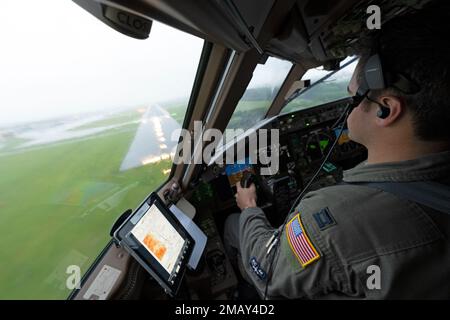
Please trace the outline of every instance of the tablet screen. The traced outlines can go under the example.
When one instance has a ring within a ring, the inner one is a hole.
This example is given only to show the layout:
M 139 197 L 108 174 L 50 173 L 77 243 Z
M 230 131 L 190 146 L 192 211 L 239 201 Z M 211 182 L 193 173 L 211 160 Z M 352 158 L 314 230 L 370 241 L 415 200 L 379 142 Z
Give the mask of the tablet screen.
M 135 226 L 131 231 L 133 235 L 141 244 L 159 263 L 169 275 L 173 273 L 174 269 L 177 265 L 179 257 L 183 250 L 185 244 L 185 240 L 161 212 L 155 204 L 153 204 Z

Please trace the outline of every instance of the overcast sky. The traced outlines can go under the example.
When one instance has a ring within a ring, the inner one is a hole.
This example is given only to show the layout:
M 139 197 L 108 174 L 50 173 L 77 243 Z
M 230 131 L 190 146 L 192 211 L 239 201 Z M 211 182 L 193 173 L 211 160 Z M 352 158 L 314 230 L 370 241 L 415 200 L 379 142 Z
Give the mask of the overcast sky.
M 128 106 L 144 105 L 161 100 L 189 96 L 203 44 L 202 40 L 160 24 L 154 24 L 149 39 L 143 41 L 130 38 L 111 29 L 69 0 L 0 0 L 0 124 L 43 119 L 60 115 Z
M 203 40 L 155 22 L 148 40 L 137 40 L 123 35 L 107 26 L 69 0 L 0 0 L 0 125 L 44 119 L 70 114 L 125 107 L 144 106 L 160 101 L 189 97 L 203 44 Z M 271 81 L 281 82 L 290 67 L 288 62 L 274 61 L 264 66 L 265 72 L 256 71 L 251 86 L 259 86 Z

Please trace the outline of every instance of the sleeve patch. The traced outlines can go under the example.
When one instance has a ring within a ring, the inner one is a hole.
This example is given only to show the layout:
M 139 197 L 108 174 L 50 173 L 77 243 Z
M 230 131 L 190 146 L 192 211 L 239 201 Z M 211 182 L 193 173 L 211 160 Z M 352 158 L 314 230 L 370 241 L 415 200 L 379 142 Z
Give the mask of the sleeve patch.
M 289 244 L 292 251 L 303 268 L 320 258 L 320 256 L 308 237 L 300 219 L 300 213 L 295 216 L 290 220 L 286 226 L 286 236 Z
M 322 231 L 328 228 L 337 224 L 329 209 L 325 208 L 320 211 L 312 215 L 315 220 L 317 225 L 321 231 Z
M 261 268 L 260 263 L 255 259 L 257 258 L 253 257 L 250 260 L 250 265 L 251 269 L 256 276 L 261 280 L 265 280 L 266 278 L 266 272 Z

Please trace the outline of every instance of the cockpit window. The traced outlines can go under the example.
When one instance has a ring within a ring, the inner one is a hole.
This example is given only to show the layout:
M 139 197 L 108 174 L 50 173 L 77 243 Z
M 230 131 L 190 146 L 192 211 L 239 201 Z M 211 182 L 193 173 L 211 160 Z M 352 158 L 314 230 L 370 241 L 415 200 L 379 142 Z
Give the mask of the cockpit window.
M 327 78 L 323 78 L 332 73 L 330 71 L 326 71 L 321 68 L 308 70 L 301 79 L 304 80 L 308 79 L 311 80 L 311 87 L 307 89 L 293 100 L 288 103 L 282 110 L 282 113 L 287 113 L 304 109 L 341 99 L 349 96 L 347 88 L 358 61 L 354 61 L 349 64 Z M 340 63 L 343 65 L 353 60 L 353 58 L 348 58 Z
M 259 64 L 253 72 L 253 76 L 244 94 L 238 104 L 228 124 L 227 129 L 234 129 L 234 135 L 232 131 L 228 131 L 226 137 L 229 138 L 237 135 L 240 128 L 243 132 L 250 128 L 263 118 L 274 99 L 287 75 L 292 66 L 290 62 L 271 57 L 269 57 L 265 64 Z
M 178 141 L 172 137 L 172 132 L 181 127 L 200 58 L 203 40 L 154 22 L 149 39 L 142 41 L 126 37 L 103 24 L 71 1 L 27 1 L 27 10 L 23 10 L 23 1 L 3 0 L 0 4 L 0 13 L 20 12 L 21 23 L 17 23 L 17 14 L 1 14 L 2 46 L 0 57 L 0 257 L 0 299 L 49 299 L 66 298 L 76 283 L 77 276 L 82 276 L 109 240 L 109 231 L 114 221 L 128 208 L 136 208 L 142 199 L 167 179 L 172 163 L 169 157 Z

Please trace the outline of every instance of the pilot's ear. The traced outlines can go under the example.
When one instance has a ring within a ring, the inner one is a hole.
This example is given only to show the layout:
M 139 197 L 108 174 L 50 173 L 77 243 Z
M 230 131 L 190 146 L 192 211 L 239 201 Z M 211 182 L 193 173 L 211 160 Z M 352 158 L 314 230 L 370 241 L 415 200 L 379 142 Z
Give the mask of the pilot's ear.
M 387 117 L 377 117 L 377 124 L 381 126 L 387 126 L 391 125 L 395 122 L 398 121 L 405 112 L 405 108 L 404 101 L 402 98 L 392 95 L 387 94 L 379 97 L 378 101 L 384 106 L 389 109 Z

